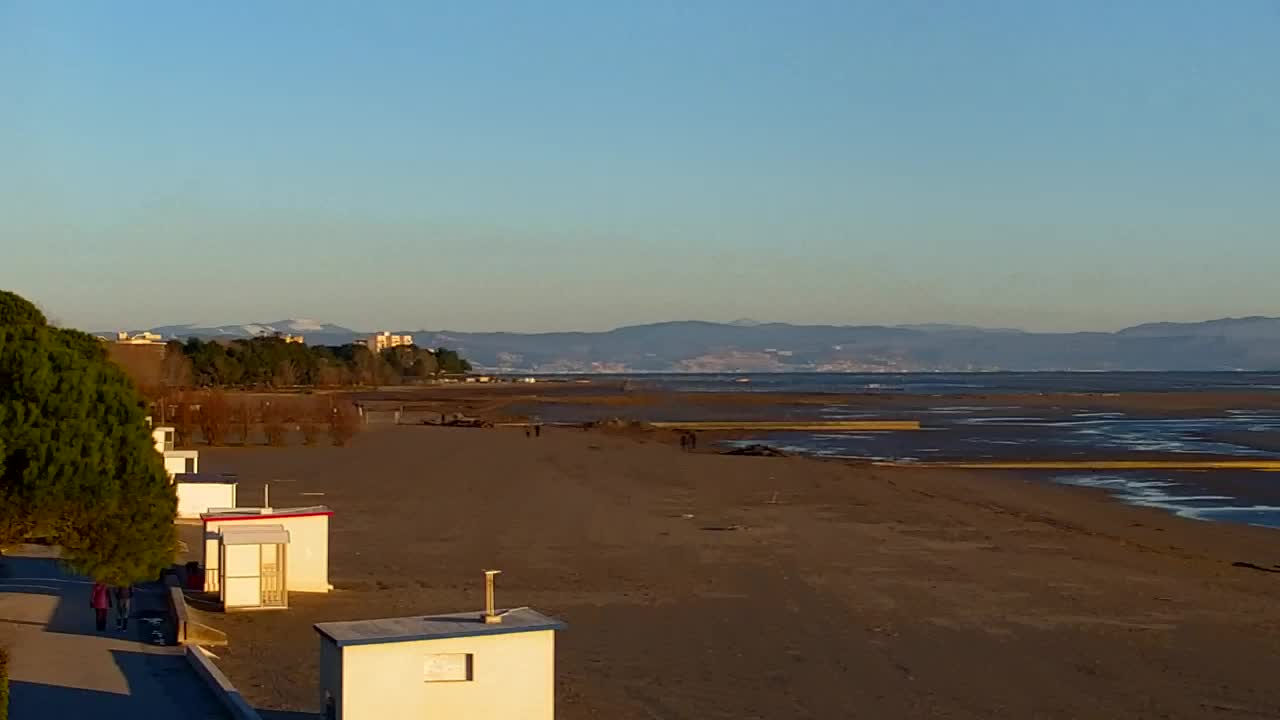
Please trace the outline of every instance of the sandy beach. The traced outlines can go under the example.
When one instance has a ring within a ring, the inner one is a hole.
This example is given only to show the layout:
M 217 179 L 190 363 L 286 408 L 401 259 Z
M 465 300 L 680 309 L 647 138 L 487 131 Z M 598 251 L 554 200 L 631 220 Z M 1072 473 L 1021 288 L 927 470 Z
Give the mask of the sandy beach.
M 1160 511 L 1123 506 L 1094 491 L 1056 486 L 1015 474 L 870 467 L 798 458 L 758 458 L 684 453 L 671 442 L 555 428 L 532 440 L 519 430 L 392 426 L 363 432 L 350 448 L 221 448 L 202 452 L 204 468 L 239 474 L 241 503 L 254 504 L 268 481 L 274 506 L 325 504 L 333 507 L 331 595 L 293 595 L 288 612 L 216 616 L 232 643 L 220 653 L 224 668 L 249 699 L 264 708 L 317 710 L 315 622 L 479 609 L 482 603 L 481 568 L 500 567 L 499 604 L 531 606 L 569 623 L 558 639 L 557 718 L 898 718 L 1077 717 L 1256 718 L 1280 716 L 1280 686 L 1275 681 L 1280 633 L 1280 532 L 1181 519 Z

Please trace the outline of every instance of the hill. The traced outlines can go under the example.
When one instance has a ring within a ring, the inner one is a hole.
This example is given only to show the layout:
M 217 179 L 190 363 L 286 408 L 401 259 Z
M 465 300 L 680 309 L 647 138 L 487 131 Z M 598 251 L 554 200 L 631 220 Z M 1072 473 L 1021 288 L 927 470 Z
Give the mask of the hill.
M 412 331 L 419 347 L 453 347 L 481 368 L 526 372 L 749 372 L 821 371 L 836 372 L 1048 370 L 1268 370 L 1280 368 L 1280 318 L 1253 317 L 1192 323 L 1157 323 L 1140 325 L 1113 332 L 1043 333 L 953 325 L 873 326 L 796 325 L 783 323 L 679 321 L 624 327 L 604 332 L 488 333 L 424 330 Z M 283 321 L 211 327 L 176 325 L 150 329 L 165 337 L 246 337 L 276 333 L 303 334 L 309 344 L 344 344 L 368 333 L 310 320 Z

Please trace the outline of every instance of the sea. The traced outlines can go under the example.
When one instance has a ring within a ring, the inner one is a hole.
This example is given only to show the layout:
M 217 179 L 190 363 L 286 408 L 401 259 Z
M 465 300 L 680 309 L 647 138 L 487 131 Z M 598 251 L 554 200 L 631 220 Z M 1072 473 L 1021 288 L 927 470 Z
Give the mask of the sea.
M 1099 410 L 1089 396 L 1138 392 L 1151 393 L 1197 391 L 1269 394 L 1280 390 L 1280 372 L 988 372 L 978 373 L 642 375 L 626 379 L 644 387 L 681 392 L 800 393 L 833 393 L 831 404 L 788 408 L 787 419 L 912 418 L 922 420 L 923 431 L 904 433 L 775 433 L 725 444 L 765 443 L 793 453 L 825 457 L 921 462 L 967 459 L 1105 457 L 1115 459 L 1160 456 L 1223 458 L 1280 459 L 1280 413 L 1273 402 L 1200 412 L 1176 412 Z M 1195 520 L 1234 522 L 1280 529 L 1280 473 L 1250 470 L 1136 471 L 1112 472 L 1038 471 L 1029 474 L 1051 482 L 1101 489 L 1124 503 L 1160 509 Z M 841 404 L 838 394 L 921 395 L 912 408 L 883 411 Z M 1020 404 L 1013 395 L 1080 394 L 1080 401 L 1053 407 Z M 986 395 L 982 404 L 930 402 L 929 396 Z M 1012 398 L 1000 403 L 1001 394 Z

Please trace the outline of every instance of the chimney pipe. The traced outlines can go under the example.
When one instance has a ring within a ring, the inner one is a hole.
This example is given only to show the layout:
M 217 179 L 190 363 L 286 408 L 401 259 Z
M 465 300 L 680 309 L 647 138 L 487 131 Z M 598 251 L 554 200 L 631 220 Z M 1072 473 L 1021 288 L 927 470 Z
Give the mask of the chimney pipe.
M 485 624 L 500 624 L 502 621 L 502 616 L 497 614 L 495 606 L 494 581 L 494 577 L 502 571 L 498 570 L 485 570 L 485 584 L 486 602 L 483 620 Z

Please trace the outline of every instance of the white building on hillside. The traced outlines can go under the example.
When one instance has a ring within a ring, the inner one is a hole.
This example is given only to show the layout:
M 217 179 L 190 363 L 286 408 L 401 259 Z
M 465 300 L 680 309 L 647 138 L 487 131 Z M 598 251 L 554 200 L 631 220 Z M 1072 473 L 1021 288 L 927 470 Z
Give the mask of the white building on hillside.
M 162 341 L 161 335 L 145 331 L 131 336 L 127 331 L 118 331 L 115 342 L 125 344 L 156 344 Z
M 412 334 L 397 335 L 393 334 L 389 331 L 383 331 L 362 341 L 371 351 L 377 353 L 389 348 L 413 345 L 414 342 Z

